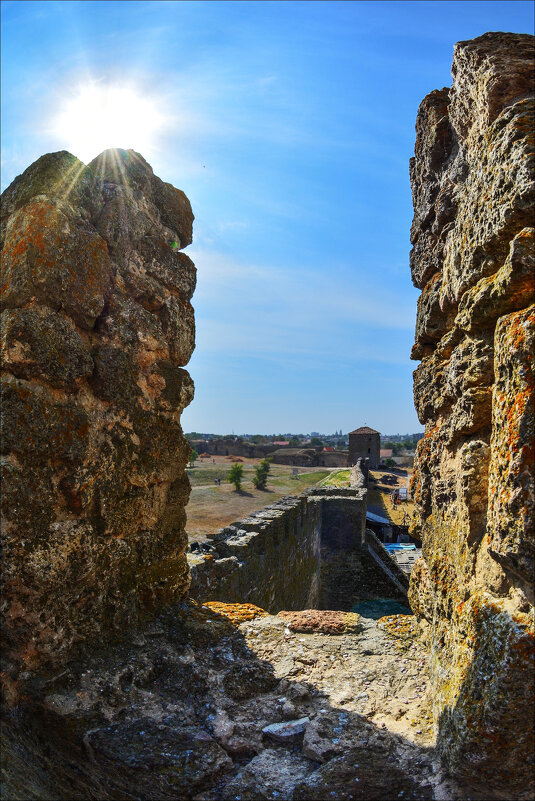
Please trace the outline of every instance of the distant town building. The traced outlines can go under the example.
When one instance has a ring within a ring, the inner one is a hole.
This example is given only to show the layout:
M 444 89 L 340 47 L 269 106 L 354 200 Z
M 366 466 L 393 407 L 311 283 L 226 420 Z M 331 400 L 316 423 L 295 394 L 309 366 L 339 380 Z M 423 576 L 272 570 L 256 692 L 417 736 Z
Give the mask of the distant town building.
M 369 459 L 369 465 L 371 469 L 377 469 L 380 462 L 380 433 L 377 431 L 367 426 L 363 426 L 349 433 L 349 465 L 354 465 L 359 458 Z

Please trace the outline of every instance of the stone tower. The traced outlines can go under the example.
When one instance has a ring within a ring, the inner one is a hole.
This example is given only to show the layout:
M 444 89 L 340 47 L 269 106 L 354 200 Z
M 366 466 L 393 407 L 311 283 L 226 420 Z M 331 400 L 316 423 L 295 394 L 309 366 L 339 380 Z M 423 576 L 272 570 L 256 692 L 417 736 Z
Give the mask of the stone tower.
M 380 433 L 377 431 L 367 426 L 363 426 L 349 433 L 349 466 L 354 465 L 359 458 L 369 459 L 369 465 L 371 469 L 377 469 L 380 459 Z

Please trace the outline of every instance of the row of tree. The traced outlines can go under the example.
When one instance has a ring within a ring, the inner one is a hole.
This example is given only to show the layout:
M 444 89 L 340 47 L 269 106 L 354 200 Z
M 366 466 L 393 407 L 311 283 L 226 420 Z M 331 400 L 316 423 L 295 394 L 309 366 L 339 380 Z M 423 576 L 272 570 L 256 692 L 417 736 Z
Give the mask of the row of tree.
M 253 483 L 256 489 L 262 490 L 266 489 L 268 476 L 271 468 L 270 461 L 269 459 L 263 459 L 255 468 L 255 474 L 253 478 Z M 235 486 L 235 491 L 240 491 L 243 478 L 243 465 L 238 463 L 233 463 L 227 477 L 228 482 Z
M 394 456 L 400 455 L 403 451 L 411 451 L 415 449 L 418 440 L 410 439 L 400 441 L 388 441 L 381 442 L 381 449 L 392 449 Z
M 253 483 L 256 489 L 262 490 L 266 489 L 268 476 L 271 468 L 270 459 L 263 459 L 255 468 L 255 474 L 253 478 Z M 243 465 L 238 463 L 233 463 L 227 477 L 229 483 L 234 484 L 236 491 L 240 491 L 243 478 Z M 198 452 L 192 449 L 189 461 L 189 466 L 193 467 L 194 463 L 198 457 Z

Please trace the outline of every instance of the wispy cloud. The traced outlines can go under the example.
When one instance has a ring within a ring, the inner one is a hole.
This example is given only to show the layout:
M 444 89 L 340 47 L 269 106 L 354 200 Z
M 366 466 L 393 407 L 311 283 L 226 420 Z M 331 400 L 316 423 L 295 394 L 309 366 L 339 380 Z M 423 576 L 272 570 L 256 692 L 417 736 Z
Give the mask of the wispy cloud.
M 211 351 L 248 354 L 279 359 L 312 358 L 316 364 L 343 352 L 343 362 L 366 359 L 384 362 L 402 363 L 408 361 L 408 351 L 400 352 L 398 346 L 401 331 L 408 341 L 414 327 L 414 305 L 409 300 L 401 301 L 395 294 L 376 282 L 364 281 L 359 272 L 342 265 L 326 264 L 323 270 L 307 270 L 279 262 L 268 264 L 246 264 L 233 257 L 218 252 L 191 248 L 188 252 L 197 264 L 199 280 L 194 302 L 198 327 L 198 347 Z

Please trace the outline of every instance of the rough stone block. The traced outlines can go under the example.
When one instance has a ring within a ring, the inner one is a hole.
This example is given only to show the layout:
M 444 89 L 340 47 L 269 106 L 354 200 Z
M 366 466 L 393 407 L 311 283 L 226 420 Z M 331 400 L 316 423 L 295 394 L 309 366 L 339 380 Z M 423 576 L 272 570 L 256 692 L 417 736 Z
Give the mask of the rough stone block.
M 42 379 L 52 386 L 74 392 L 80 385 L 83 379 L 87 379 L 93 372 L 93 361 L 87 346 L 71 321 L 60 313 L 54 312 L 44 307 L 35 307 L 23 309 L 6 310 L 1 313 L 1 341 L 3 366 L 17 377 L 26 379 L 37 378 Z
M 60 205 L 41 196 L 37 196 L 10 218 L 7 224 L 6 236 L 2 257 L 4 276 L 2 303 L 3 308 L 16 308 L 34 300 L 56 310 L 63 309 L 77 324 L 86 329 L 91 328 L 104 307 L 104 296 L 109 286 L 111 273 L 111 265 L 106 244 L 95 230 L 81 225 L 76 219 L 69 219 Z
M 423 558 L 412 571 L 409 599 L 414 611 L 427 623 L 437 745 L 451 773 L 478 787 L 477 792 L 520 797 L 533 796 L 533 722 L 521 711 L 533 704 L 532 691 L 535 681 L 533 643 L 534 497 L 534 411 L 533 354 L 535 347 L 533 217 L 535 198 L 533 132 L 535 95 L 533 36 L 490 33 L 455 46 L 453 85 L 440 108 L 439 93 L 432 93 L 419 110 L 415 158 L 410 165 L 415 211 L 411 265 L 414 283 L 424 288 L 419 304 L 414 358 L 423 358 L 414 378 L 415 406 L 427 432 L 417 447 L 411 490 L 417 507 L 410 533 L 422 540 Z M 450 149 L 437 147 L 447 131 L 452 138 Z
M 501 318 L 498 323 L 495 336 L 496 357 L 495 364 L 496 380 L 493 391 L 493 410 L 489 499 L 488 532 L 491 551 L 513 571 L 518 571 L 528 582 L 532 582 L 535 563 L 535 483 L 534 468 L 535 446 L 533 439 L 535 428 L 534 402 L 535 356 L 535 305 L 527 309 Z
M 2 569 L 6 650 L 3 658 L 12 682 L 28 671 L 59 668 L 75 654 L 115 638 L 187 591 L 189 580 L 186 557 L 185 510 L 190 490 L 185 468 L 190 452 L 179 423 L 180 412 L 193 396 L 193 384 L 188 374 L 170 361 L 187 362 L 194 342 L 193 310 L 186 299 L 193 290 L 195 269 L 189 258 L 175 252 L 192 232 L 185 197 L 160 181 L 143 159 L 125 151 L 119 160 L 115 152 L 104 153 L 90 169 L 66 152 L 45 156 L 14 181 L 3 196 L 4 265 L 2 329 L 3 368 L 2 385 L 3 560 Z M 149 234 L 157 244 L 160 274 L 146 245 Z M 170 310 L 165 328 L 155 312 L 167 304 Z M 161 222 L 169 204 L 167 223 Z M 181 235 L 169 228 L 171 220 Z

